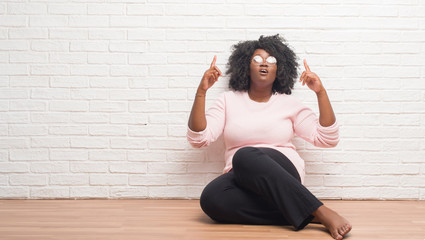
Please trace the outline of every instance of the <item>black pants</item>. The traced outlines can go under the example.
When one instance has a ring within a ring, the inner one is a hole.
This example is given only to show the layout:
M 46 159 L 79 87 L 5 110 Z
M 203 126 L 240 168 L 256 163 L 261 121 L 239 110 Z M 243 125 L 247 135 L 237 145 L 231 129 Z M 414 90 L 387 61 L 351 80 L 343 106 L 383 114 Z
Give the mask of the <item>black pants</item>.
M 244 147 L 237 151 L 233 158 L 233 169 L 228 173 L 223 174 L 208 184 L 203 191 L 200 200 L 201 207 L 206 214 L 217 222 L 228 223 L 270 225 L 293 225 L 297 230 L 304 228 L 313 218 L 312 213 L 323 204 L 307 189 L 301 183 L 300 178 L 296 169 L 290 160 L 283 154 L 276 150 L 268 148 L 264 148 Z

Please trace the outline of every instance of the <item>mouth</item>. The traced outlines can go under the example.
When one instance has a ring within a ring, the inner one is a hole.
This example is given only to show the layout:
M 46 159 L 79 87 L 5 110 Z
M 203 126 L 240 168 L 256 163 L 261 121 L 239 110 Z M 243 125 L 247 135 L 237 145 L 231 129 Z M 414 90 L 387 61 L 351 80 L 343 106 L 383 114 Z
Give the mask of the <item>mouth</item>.
M 260 72 L 260 75 L 265 75 L 269 72 L 265 69 L 262 69 L 258 72 Z

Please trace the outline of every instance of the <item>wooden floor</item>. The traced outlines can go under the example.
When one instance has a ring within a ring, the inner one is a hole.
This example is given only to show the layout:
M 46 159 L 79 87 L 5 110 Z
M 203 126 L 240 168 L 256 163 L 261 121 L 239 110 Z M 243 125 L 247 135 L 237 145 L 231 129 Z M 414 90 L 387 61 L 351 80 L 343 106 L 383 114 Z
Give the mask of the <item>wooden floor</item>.
M 228 225 L 215 223 L 202 213 L 197 200 L 0 200 L 0 239 L 47 239 L 102 239 L 133 239 L 154 240 L 158 239 L 189 240 L 219 239 L 240 240 L 253 239 L 257 240 L 284 239 L 331 239 L 325 228 L 317 224 L 310 224 L 302 231 L 293 231 L 292 227 L 284 226 Z M 324 201 L 325 204 L 338 212 L 349 220 L 355 226 L 346 239 L 416 239 L 425 240 L 425 201 Z

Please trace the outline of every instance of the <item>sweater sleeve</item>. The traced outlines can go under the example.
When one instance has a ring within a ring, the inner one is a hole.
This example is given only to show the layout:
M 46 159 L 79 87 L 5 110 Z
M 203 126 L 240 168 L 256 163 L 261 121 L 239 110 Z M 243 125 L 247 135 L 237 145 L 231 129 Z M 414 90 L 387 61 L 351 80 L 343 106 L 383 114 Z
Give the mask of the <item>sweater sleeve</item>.
M 225 123 L 225 110 L 226 106 L 225 101 L 225 95 L 221 94 L 214 104 L 208 109 L 206 113 L 206 117 L 207 125 L 205 129 L 199 132 L 195 132 L 188 127 L 187 130 L 187 140 L 193 147 L 198 148 L 204 147 L 210 145 L 212 142 L 216 141 L 223 132 Z
M 301 106 L 294 116 L 294 131 L 298 136 L 314 145 L 314 146 L 319 147 L 329 148 L 334 147 L 338 144 L 339 140 L 339 126 L 337 122 L 330 126 L 326 127 L 320 125 L 319 120 L 317 116 L 309 107 Z

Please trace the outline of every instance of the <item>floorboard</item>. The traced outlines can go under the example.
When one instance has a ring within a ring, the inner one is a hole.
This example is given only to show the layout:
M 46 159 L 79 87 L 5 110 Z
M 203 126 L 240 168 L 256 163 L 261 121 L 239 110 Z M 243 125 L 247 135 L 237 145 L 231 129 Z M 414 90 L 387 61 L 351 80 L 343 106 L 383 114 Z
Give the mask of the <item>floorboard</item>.
M 161 240 L 165 239 L 182 240 L 209 240 L 226 239 L 233 240 L 262 239 L 267 240 L 276 239 L 304 239 L 315 240 L 331 238 L 323 226 L 316 224 L 310 224 L 302 231 L 294 231 L 292 227 L 286 226 L 266 226 L 217 224 L 204 215 L 199 206 L 199 200 L 127 200 L 0 200 L 0 239 L 14 240 L 19 239 L 75 239 L 126 239 Z M 329 201 L 322 201 L 328 206 L 335 210 L 348 219 L 353 225 L 353 231 L 344 239 L 412 239 L 425 240 L 425 201 Z

